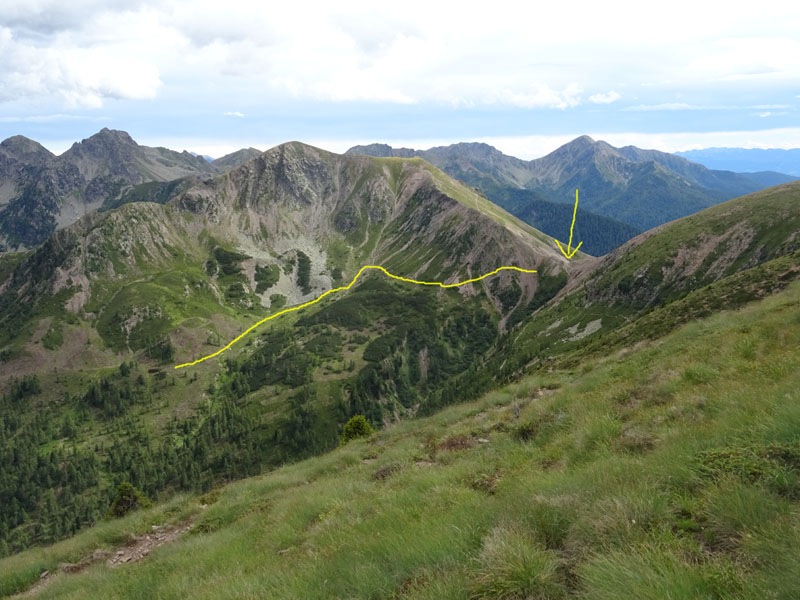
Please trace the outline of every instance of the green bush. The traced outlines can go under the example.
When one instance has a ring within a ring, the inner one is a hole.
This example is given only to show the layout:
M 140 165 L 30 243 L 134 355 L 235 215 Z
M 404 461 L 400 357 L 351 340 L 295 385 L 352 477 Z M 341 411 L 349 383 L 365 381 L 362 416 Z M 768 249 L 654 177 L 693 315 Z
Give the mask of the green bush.
M 118 488 L 116 496 L 109 511 L 109 516 L 121 517 L 138 508 L 145 508 L 151 505 L 150 501 L 146 498 L 142 492 L 137 489 L 130 483 L 126 481 L 121 483 Z
M 232 275 L 239 274 L 241 271 L 240 262 L 249 258 L 247 255 L 233 251 L 230 251 L 220 247 L 216 247 L 213 252 L 213 256 L 216 260 L 223 275 Z M 207 266 L 207 272 L 210 267 L 211 266 Z
M 174 357 L 174 347 L 168 337 L 165 337 L 148 346 L 145 352 L 148 357 L 159 361 L 162 363 L 166 363 L 172 361 Z
M 281 294 L 271 294 L 270 297 L 270 309 L 277 310 L 282 309 L 286 305 L 287 297 Z
M 257 265 L 255 269 L 255 281 L 257 282 L 256 293 L 261 293 L 270 288 L 278 282 L 280 278 L 280 270 L 279 266 L 275 264 L 271 264 L 263 267 Z
M 732 476 L 746 483 L 757 483 L 765 486 L 772 491 L 780 495 L 792 498 L 800 498 L 800 442 L 782 443 L 776 442 L 771 444 L 736 447 L 728 447 L 709 449 L 698 455 L 694 467 L 700 477 L 716 481 L 720 481 Z
M 304 295 L 308 294 L 311 290 L 310 285 L 310 280 L 311 262 L 309 257 L 300 250 L 297 254 L 298 258 L 298 264 L 297 283 L 300 287 Z
M 356 438 L 368 436 L 375 432 L 374 430 L 367 420 L 364 415 L 355 415 L 344 426 L 342 434 L 342 444 L 346 444 L 351 440 Z

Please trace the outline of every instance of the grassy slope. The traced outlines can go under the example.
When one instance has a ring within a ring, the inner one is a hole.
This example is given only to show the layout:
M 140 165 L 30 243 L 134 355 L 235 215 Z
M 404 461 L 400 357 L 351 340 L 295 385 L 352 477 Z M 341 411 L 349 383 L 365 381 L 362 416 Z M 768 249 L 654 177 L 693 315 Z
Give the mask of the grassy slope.
M 794 598 L 800 594 L 800 522 L 797 517 L 800 494 L 799 406 L 797 348 L 800 343 L 800 284 L 741 310 L 687 325 L 657 342 L 584 364 L 580 372 L 559 372 L 532 378 L 426 419 L 407 422 L 323 456 L 228 486 L 200 500 L 188 498 L 99 527 L 47 549 L 34 549 L 0 562 L 0 589 L 7 594 L 35 581 L 42 569 L 79 558 L 97 545 L 118 543 L 126 530 L 141 531 L 176 514 L 197 512 L 198 501 L 210 503 L 187 538 L 157 550 L 145 561 L 113 570 L 99 564 L 78 575 L 60 576 L 39 596 L 82 599 L 90 588 L 96 597 L 140 598 L 329 597 L 474 598 L 618 598 L 621 591 L 635 598 Z M 516 419 L 512 404 L 523 407 Z
M 800 238 L 796 235 L 800 227 L 800 181 L 764 190 L 726 202 L 671 223 L 640 241 L 635 241 L 606 258 L 587 287 L 592 291 L 592 296 L 598 296 L 638 308 L 674 299 L 724 276 L 800 249 Z M 700 264 L 693 264 L 697 257 L 703 258 Z
M 800 214 L 797 210 L 800 185 L 788 184 L 729 201 L 669 224 L 628 244 L 602 259 L 584 285 L 560 300 L 537 311 L 513 337 L 515 370 L 522 365 L 579 350 L 579 356 L 585 356 L 587 346 L 594 352 L 617 348 L 621 345 L 664 334 L 678 324 L 772 293 L 798 277 L 800 241 L 796 233 L 800 228 Z M 598 332 L 590 337 L 582 337 L 593 325 L 599 326 Z M 648 318 L 633 319 L 652 311 Z

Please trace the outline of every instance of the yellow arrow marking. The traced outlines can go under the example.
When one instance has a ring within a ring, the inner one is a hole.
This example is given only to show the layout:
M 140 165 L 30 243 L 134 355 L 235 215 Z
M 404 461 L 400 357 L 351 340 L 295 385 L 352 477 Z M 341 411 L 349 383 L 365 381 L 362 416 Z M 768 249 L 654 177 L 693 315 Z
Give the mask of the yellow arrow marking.
M 536 273 L 536 270 L 530 270 L 512 266 L 502 266 L 489 273 L 479 277 L 456 283 L 446 284 L 439 282 L 425 282 L 397 276 L 388 272 L 384 267 L 375 265 L 367 265 L 362 267 L 350 283 L 346 286 L 328 290 L 315 299 L 300 305 L 286 309 L 265 318 L 251 326 L 221 349 L 209 355 L 192 362 L 176 365 L 175 369 L 191 366 L 217 356 L 226 350 L 249 333 L 265 322 L 287 313 L 299 310 L 314 304 L 330 294 L 341 291 L 348 290 L 355 284 L 364 271 L 371 269 L 379 270 L 389 277 L 398 280 L 419 285 L 436 286 L 444 288 L 451 288 L 482 280 L 503 270 L 512 270 L 524 273 Z
M 568 243 L 566 251 L 558 240 L 554 238 L 559 248 L 566 258 L 569 259 L 577 252 L 579 248 L 582 244 L 582 240 L 575 248 L 576 249 L 570 251 L 571 244 L 573 236 L 573 230 L 576 217 L 578 202 L 578 189 L 576 189 L 576 200 L 570 230 L 569 242 Z

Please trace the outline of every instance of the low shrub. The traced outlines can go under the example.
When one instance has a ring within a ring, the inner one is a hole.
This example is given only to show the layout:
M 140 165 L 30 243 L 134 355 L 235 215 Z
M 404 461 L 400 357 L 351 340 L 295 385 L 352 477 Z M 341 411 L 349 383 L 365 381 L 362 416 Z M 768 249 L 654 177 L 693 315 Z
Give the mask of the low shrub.
M 118 487 L 116 496 L 109 510 L 109 516 L 121 517 L 138 508 L 145 508 L 151 505 L 150 501 L 146 498 L 142 492 L 137 489 L 129 482 L 122 482 Z
M 342 434 L 342 444 L 347 444 L 350 440 L 371 435 L 375 431 L 367 420 L 364 415 L 355 415 L 344 426 Z

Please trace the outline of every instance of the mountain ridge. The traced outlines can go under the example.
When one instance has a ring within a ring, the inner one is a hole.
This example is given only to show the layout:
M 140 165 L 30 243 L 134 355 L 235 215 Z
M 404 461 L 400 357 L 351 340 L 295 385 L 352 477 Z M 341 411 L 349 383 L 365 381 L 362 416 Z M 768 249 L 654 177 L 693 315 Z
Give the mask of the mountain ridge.
M 541 158 L 525 161 L 508 156 L 487 144 L 459 144 L 422 150 L 401 149 L 400 153 L 421 156 L 451 175 L 481 189 L 492 200 L 509 208 L 503 201 L 503 188 L 523 188 L 538 192 L 546 199 L 561 203 L 572 197 L 576 188 L 580 189 L 584 201 L 581 206 L 591 212 L 621 221 L 642 230 L 691 214 L 721 201 L 752 192 L 772 184 L 783 183 L 792 178 L 781 174 L 741 174 L 728 171 L 715 171 L 681 157 L 654 150 L 643 150 L 630 145 L 619 149 L 585 135 L 573 140 Z M 389 155 L 393 150 L 388 145 L 378 146 L 354 146 L 347 153 L 367 153 L 373 150 Z
M 165 148 L 153 148 L 140 145 L 126 132 L 104 128 L 95 134 L 73 145 L 61 155 L 55 156 L 38 143 L 20 135 L 0 142 L 0 251 L 33 247 L 43 242 L 49 234 L 74 222 L 80 217 L 113 202 L 133 186 L 150 182 L 165 182 L 188 176 L 213 175 L 225 170 L 226 166 L 216 166 L 186 151 L 178 152 Z

